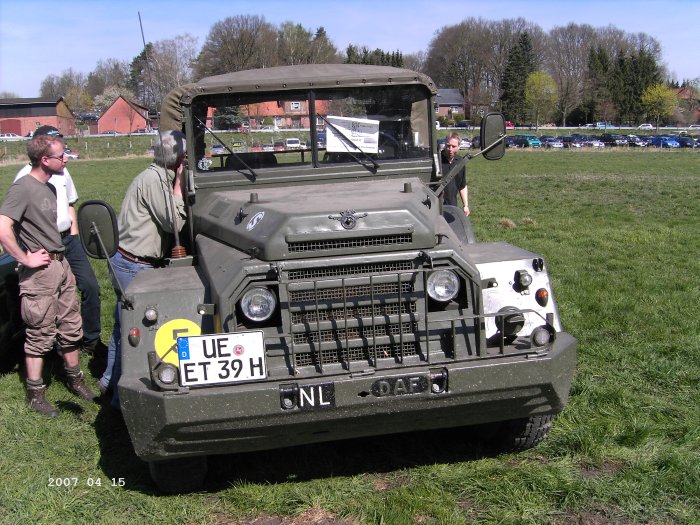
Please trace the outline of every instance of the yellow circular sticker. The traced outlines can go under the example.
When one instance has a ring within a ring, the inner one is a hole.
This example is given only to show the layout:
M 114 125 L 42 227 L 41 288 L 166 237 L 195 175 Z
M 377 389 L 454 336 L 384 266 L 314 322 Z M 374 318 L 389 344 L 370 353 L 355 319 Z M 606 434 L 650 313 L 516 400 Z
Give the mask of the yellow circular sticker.
M 175 366 L 179 365 L 177 346 L 177 338 L 180 337 L 201 335 L 201 327 L 189 319 L 174 319 L 167 322 L 157 330 L 155 340 L 155 348 L 158 356 L 164 361 Z

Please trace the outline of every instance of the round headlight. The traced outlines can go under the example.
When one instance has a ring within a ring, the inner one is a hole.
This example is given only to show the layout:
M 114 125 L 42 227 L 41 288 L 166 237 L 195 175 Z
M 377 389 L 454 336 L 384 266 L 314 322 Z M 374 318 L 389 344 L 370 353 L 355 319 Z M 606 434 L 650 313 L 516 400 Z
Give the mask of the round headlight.
M 428 295 L 433 299 L 437 301 L 444 302 L 452 300 L 458 294 L 460 285 L 458 276 L 452 270 L 439 270 L 429 274 L 427 281 Z
M 266 288 L 257 287 L 249 290 L 244 294 L 240 302 L 241 311 L 249 320 L 258 322 L 268 320 L 272 315 L 276 306 L 276 300 L 275 295 Z

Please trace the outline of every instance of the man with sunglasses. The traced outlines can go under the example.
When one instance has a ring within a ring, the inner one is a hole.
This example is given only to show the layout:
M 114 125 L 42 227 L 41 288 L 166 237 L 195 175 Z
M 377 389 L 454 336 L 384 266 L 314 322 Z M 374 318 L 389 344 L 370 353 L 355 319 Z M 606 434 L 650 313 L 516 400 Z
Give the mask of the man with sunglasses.
M 67 379 L 66 386 L 74 394 L 87 401 L 96 401 L 96 396 L 85 384 L 79 361 L 79 354 L 83 333 L 76 292 L 75 278 L 65 257 L 65 250 L 57 225 L 56 189 L 48 183 L 51 176 L 63 174 L 65 168 L 64 143 L 61 137 L 41 135 L 31 139 L 26 146 L 31 165 L 30 173 L 10 185 L 0 209 L 0 244 L 18 263 L 22 318 L 26 326 L 25 334 L 26 398 L 31 409 L 50 417 L 58 416 L 58 411 L 45 397 L 46 386 L 43 381 L 43 359 L 51 350 L 56 340 L 62 347 Z
M 75 205 L 79 197 L 68 169 L 64 167 L 63 173 L 50 177 L 49 182 L 56 190 L 57 210 L 57 224 L 65 250 L 66 258 L 76 279 L 78 289 L 81 296 L 81 311 L 83 334 L 83 350 L 94 355 L 102 353 L 101 357 L 106 360 L 106 347 L 101 340 L 101 308 L 99 283 L 92 267 L 86 255 L 78 234 Z M 56 137 L 63 137 L 58 129 L 52 126 L 44 125 L 35 130 L 33 137 L 44 135 Z M 15 178 L 15 182 L 30 172 L 33 167 L 29 163 L 19 171 Z
M 457 194 L 459 194 L 462 200 L 464 214 L 468 216 L 470 212 L 468 204 L 468 195 L 466 173 L 466 166 L 452 180 L 444 189 L 443 196 L 445 205 L 458 206 L 457 199 Z M 441 155 L 442 166 L 442 176 L 445 177 L 456 160 L 459 160 L 456 154 L 460 148 L 461 139 L 458 133 L 451 133 L 446 142 Z

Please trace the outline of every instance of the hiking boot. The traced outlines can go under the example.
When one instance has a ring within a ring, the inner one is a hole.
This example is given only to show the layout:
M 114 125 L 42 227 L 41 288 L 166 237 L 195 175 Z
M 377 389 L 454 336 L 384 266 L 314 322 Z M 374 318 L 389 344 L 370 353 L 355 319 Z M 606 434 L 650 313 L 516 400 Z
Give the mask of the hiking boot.
M 59 413 L 56 408 L 47 401 L 45 397 L 46 385 L 33 386 L 27 385 L 26 390 L 26 400 L 30 408 L 37 412 L 49 417 L 57 417 Z
M 67 378 L 66 385 L 68 390 L 85 401 L 94 402 L 97 400 L 98 396 L 89 389 L 85 383 L 83 371 L 79 370 L 75 371 L 67 368 Z

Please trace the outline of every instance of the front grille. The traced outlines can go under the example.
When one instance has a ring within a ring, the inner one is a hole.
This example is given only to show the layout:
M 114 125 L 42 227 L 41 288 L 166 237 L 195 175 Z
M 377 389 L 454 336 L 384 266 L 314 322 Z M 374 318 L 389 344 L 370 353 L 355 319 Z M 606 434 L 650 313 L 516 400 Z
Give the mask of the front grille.
M 412 243 L 412 234 L 399 234 L 395 235 L 376 236 L 344 239 L 335 239 L 315 241 L 291 242 L 287 244 L 289 253 L 299 253 L 339 249 L 362 248 L 366 248 L 382 246 L 396 246 Z
M 375 350 L 377 359 L 390 358 L 399 361 L 403 358 L 416 355 L 418 354 L 418 345 L 414 342 L 404 342 L 406 343 L 386 344 L 376 345 L 372 347 L 365 346 L 350 348 L 344 350 L 330 349 L 317 352 L 299 352 L 294 355 L 295 366 L 300 367 L 316 365 L 320 364 L 325 365 L 347 361 L 350 362 L 364 362 L 373 363 L 375 358 Z
M 291 313 L 291 322 L 294 324 L 309 323 L 314 323 L 318 321 L 329 321 L 349 319 L 366 318 L 381 316 L 389 316 L 416 312 L 416 307 L 415 303 L 404 303 L 400 304 L 379 304 L 363 306 L 352 306 L 341 308 L 334 308 L 327 310 L 314 310 Z
M 377 324 L 366 326 L 360 326 L 328 329 L 324 330 L 310 330 L 294 334 L 293 339 L 295 344 L 300 344 L 338 342 L 347 340 L 366 339 L 370 339 L 374 337 L 389 336 L 400 336 L 401 334 L 412 335 L 417 331 L 417 324 L 408 322 L 397 324 Z
M 356 275 L 375 275 L 400 272 L 406 272 L 413 269 L 413 263 L 410 261 L 398 261 L 394 262 L 382 263 L 359 264 L 340 266 L 332 266 L 288 271 L 287 276 L 290 281 L 309 280 Z
M 351 298 L 369 297 L 373 295 L 375 297 L 398 294 L 400 289 L 401 294 L 409 293 L 413 291 L 413 284 L 409 282 L 399 284 L 397 283 L 383 283 L 352 286 L 328 288 L 326 289 L 290 291 L 289 296 L 290 303 L 310 302 L 336 300 L 341 301 Z

